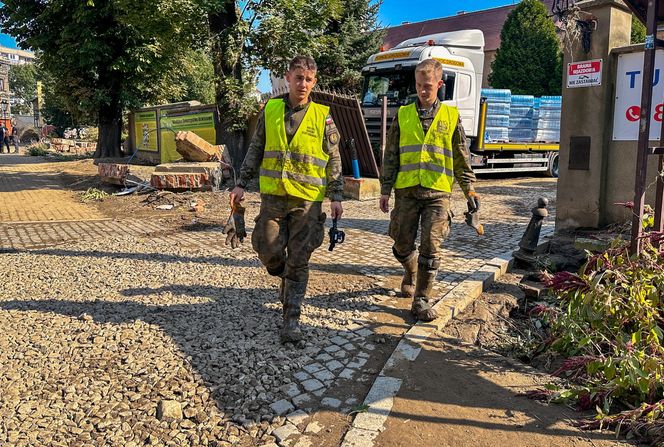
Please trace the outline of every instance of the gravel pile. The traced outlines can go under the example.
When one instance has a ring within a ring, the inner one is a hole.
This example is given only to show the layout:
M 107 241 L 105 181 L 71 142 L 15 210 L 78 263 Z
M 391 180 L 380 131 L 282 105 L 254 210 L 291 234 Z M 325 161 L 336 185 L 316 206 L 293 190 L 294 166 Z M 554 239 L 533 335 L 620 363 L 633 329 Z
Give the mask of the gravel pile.
M 234 252 L 129 236 L 108 237 L 100 241 L 84 241 L 61 247 L 3 254 L 0 306 L 0 370 L 0 443 L 14 446 L 153 445 L 227 445 L 258 441 L 258 445 L 275 441 L 274 430 L 284 424 L 286 414 L 311 398 L 320 398 L 338 376 L 350 378 L 366 362 L 365 339 L 371 332 L 364 326 L 373 298 L 366 277 L 315 273 L 303 311 L 303 328 L 309 339 L 303 349 L 278 344 L 281 313 L 276 291 L 277 282 L 263 271 L 248 244 Z M 220 237 L 212 231 L 209 238 Z

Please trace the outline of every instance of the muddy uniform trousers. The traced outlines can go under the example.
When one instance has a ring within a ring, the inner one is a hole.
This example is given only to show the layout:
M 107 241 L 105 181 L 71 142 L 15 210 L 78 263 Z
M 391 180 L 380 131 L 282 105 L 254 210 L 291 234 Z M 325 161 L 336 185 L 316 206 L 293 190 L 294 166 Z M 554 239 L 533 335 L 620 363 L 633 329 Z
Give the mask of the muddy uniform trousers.
M 421 319 L 435 318 L 429 302 L 433 298 L 432 293 L 433 285 L 440 263 L 441 245 L 450 233 L 451 217 L 449 194 L 417 186 L 395 190 L 395 206 L 391 214 L 389 232 L 390 237 L 394 240 L 393 251 L 395 257 L 403 265 L 406 272 L 402 284 L 402 291 L 405 296 L 414 297 L 413 308 L 413 313 Z M 419 229 L 420 238 L 419 255 L 416 249 L 416 241 Z
M 309 269 L 308 265 L 312 252 L 322 244 L 324 237 L 324 225 L 326 216 L 322 211 L 322 203 L 306 201 L 298 198 L 286 196 L 261 195 L 261 205 L 252 235 L 252 245 L 269 274 L 281 278 L 280 299 L 283 305 L 284 326 L 282 328 L 282 341 L 297 341 L 301 336 L 298 323 L 309 277 Z

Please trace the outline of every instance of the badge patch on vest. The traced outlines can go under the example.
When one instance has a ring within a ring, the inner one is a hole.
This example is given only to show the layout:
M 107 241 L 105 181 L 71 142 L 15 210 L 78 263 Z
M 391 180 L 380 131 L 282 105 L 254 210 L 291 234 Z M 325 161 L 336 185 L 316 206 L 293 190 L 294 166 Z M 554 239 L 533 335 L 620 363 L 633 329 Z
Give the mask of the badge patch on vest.
M 303 134 L 304 134 L 311 137 L 316 138 L 318 137 L 318 130 L 315 128 L 311 126 L 307 126 L 307 128 L 305 129 L 303 129 Z
M 442 133 L 447 133 L 449 128 L 448 122 L 440 120 L 437 124 L 437 132 Z

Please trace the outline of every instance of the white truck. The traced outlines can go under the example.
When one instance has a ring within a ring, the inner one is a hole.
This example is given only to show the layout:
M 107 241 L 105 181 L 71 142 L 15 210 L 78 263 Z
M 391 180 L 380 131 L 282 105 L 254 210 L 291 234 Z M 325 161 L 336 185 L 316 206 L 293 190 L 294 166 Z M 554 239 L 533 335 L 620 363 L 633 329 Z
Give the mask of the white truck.
M 420 61 L 431 58 L 438 60 L 443 65 L 445 85 L 438 94 L 443 103 L 456 106 L 470 143 L 471 163 L 478 173 L 545 171 L 548 175 L 558 177 L 558 143 L 531 142 L 485 142 L 486 105 L 481 95 L 484 60 L 484 36 L 481 30 L 463 30 L 422 36 L 404 41 L 388 51 L 382 51 L 369 57 L 367 63 L 363 68 L 364 85 L 361 100 L 365 123 L 373 145 L 380 145 L 384 119 L 388 128 L 399 107 L 416 100 L 414 69 Z M 382 113 L 384 97 L 387 103 L 386 114 Z

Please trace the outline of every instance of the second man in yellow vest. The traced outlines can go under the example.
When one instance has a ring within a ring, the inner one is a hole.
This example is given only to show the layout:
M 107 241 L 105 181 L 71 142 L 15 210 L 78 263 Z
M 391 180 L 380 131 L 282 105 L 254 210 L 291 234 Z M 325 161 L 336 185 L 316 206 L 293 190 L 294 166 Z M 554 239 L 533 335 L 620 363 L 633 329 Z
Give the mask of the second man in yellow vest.
M 279 296 L 283 306 L 282 342 L 298 342 L 303 338 L 299 324 L 302 302 L 305 295 L 309 274 L 308 263 L 312 252 L 323 243 L 326 214 L 322 212 L 322 201 L 327 195 L 330 199 L 331 218 L 340 218 L 342 214 L 343 181 L 341 160 L 338 146 L 340 137 L 327 107 L 309 100 L 309 96 L 316 83 L 317 65 L 311 57 L 298 56 L 291 61 L 286 77 L 290 91 L 285 97 L 269 100 L 259 120 L 256 131 L 244 160 L 237 185 L 231 194 L 231 201 L 237 203 L 242 200 L 247 183 L 258 174 L 260 183 L 261 205 L 252 235 L 252 245 L 269 274 L 281 278 Z
M 381 175 L 381 192 L 380 207 L 383 212 L 388 212 L 391 191 L 395 189 L 395 205 L 390 218 L 389 234 L 394 241 L 393 254 L 406 269 L 400 289 L 405 296 L 414 298 L 411 310 L 416 318 L 425 321 L 431 321 L 438 316 L 432 306 L 432 288 L 439 267 L 442 241 L 449 235 L 451 219 L 450 202 L 452 187 L 456 178 L 471 207 L 479 209 L 479 198 L 473 188 L 475 176 L 470 166 L 465 134 L 456 108 L 442 104 L 436 95 L 443 85 L 441 64 L 432 58 L 419 63 L 415 70 L 417 102 L 401 107 L 389 131 Z M 421 237 L 418 255 L 415 244 L 419 228 Z

